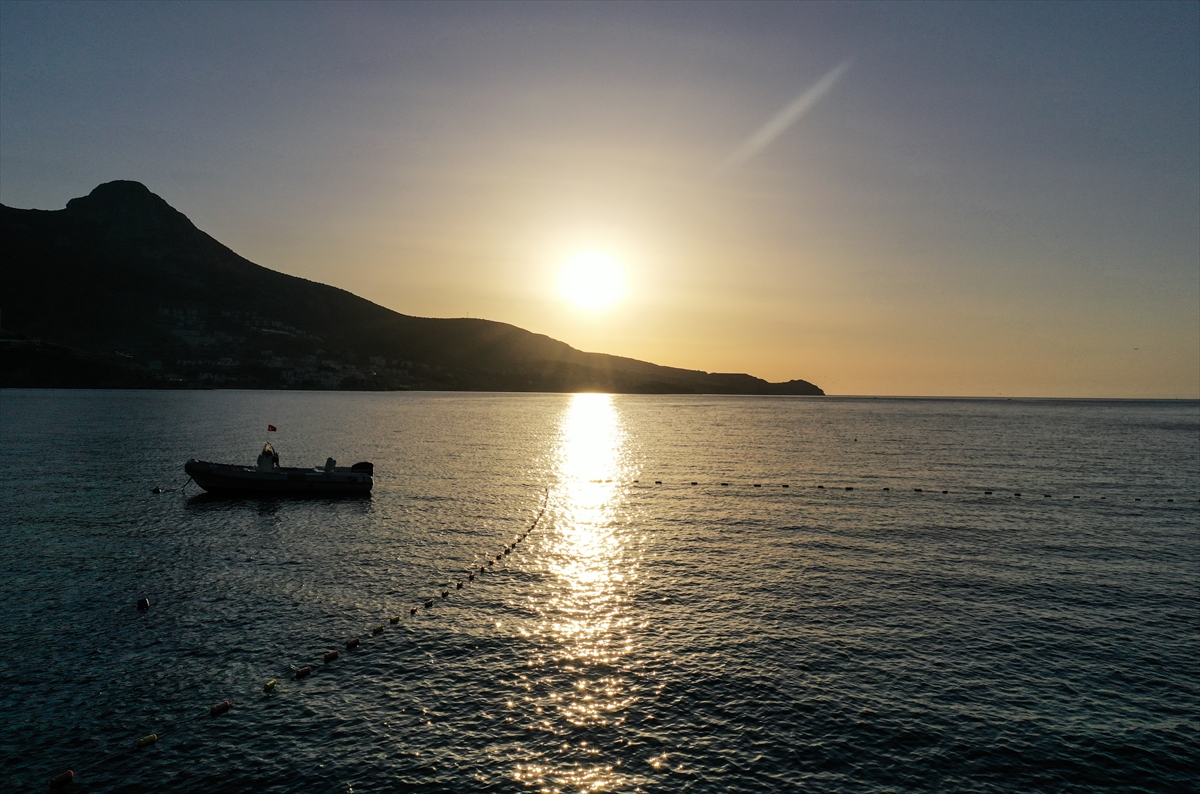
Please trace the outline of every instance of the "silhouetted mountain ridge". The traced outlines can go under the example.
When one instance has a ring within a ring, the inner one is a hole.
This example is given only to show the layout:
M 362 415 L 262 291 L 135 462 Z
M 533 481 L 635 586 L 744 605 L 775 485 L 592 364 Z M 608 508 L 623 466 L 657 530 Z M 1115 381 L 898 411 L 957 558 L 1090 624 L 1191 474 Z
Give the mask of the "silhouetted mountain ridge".
M 487 320 L 419 318 L 400 314 L 340 289 L 273 271 L 248 261 L 198 228 L 185 216 L 138 182 L 120 181 L 102 184 L 85 197 L 72 199 L 62 211 L 0 208 L 0 233 L 4 254 L 0 278 L 1 321 L 6 334 L 42 340 L 72 349 L 92 363 L 105 362 L 128 371 L 132 385 L 207 385 L 262 388 L 405 388 L 534 391 L 597 390 L 640 393 L 822 394 L 821 390 L 805 381 L 772 384 L 745 374 L 708 373 L 661 366 L 622 357 L 579 351 L 560 341 L 507 324 Z M 3 385 L 38 385 L 32 367 L 17 384 L 8 376 Z

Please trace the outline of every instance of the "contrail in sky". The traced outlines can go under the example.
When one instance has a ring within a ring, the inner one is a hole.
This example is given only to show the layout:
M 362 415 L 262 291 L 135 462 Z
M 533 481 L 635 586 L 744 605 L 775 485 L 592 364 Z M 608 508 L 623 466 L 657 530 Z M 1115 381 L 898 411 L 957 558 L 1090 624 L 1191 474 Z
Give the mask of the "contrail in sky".
M 847 60 L 833 69 L 778 113 L 760 129 L 741 144 L 717 170 L 718 173 L 730 170 L 750 159 L 790 127 L 812 108 L 819 100 L 825 96 L 844 72 L 850 67 L 851 61 Z

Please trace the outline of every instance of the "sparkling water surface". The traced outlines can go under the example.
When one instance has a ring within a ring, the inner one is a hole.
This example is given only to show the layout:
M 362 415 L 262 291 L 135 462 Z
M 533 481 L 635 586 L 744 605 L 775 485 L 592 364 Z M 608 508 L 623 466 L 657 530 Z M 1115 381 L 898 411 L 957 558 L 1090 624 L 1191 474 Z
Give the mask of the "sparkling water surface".
M 152 392 L 0 390 L 0 709 L 0 789 L 44 790 L 52 775 L 73 768 L 75 791 L 385 792 L 390 791 L 1195 791 L 1200 743 L 1200 403 L 1185 402 L 1026 401 L 398 393 Z M 375 462 L 375 491 L 369 499 L 219 501 L 182 486 L 187 458 L 250 463 L 270 439 L 286 465 Z M 208 707 L 227 699 L 232 710 L 212 719 Z M 137 750 L 132 743 L 153 732 L 160 740 Z

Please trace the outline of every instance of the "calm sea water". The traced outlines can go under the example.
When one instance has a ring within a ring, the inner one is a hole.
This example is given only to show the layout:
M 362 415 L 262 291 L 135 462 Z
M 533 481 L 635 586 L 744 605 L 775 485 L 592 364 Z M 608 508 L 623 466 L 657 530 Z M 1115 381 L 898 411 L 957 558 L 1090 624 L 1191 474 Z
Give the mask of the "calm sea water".
M 4 391 L 0 393 L 0 762 L 1 788 L 41 790 L 58 771 L 75 769 L 74 790 L 280 792 L 455 791 L 1195 791 L 1200 742 L 1200 408 L 1198 403 L 348 393 Z M 369 500 L 208 500 L 196 489 L 152 495 L 151 487 L 179 488 L 187 458 L 252 462 L 271 422 L 284 466 L 373 460 L 376 486 Z M 545 517 L 511 555 L 494 560 L 536 517 L 545 499 Z M 207 708 L 227 699 L 231 712 L 211 719 Z M 129 745 L 153 731 L 160 741 L 139 750 Z M 312 676 L 293 681 L 294 669 L 312 664 Z M 321 654 L 341 647 L 341 658 L 324 665 Z

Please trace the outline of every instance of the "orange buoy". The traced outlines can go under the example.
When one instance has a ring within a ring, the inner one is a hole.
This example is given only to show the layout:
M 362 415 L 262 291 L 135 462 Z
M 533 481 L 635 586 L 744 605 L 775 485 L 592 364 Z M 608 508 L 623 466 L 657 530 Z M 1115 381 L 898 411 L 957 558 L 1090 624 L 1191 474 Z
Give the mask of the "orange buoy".
M 226 700 L 211 707 L 210 710 L 210 717 L 217 717 L 229 711 L 231 707 L 231 702 Z
M 295 674 L 295 679 L 301 679 L 306 677 L 311 673 L 313 669 L 311 665 L 307 665 L 298 669 Z
M 354 637 L 347 641 L 344 645 L 346 650 L 352 650 L 359 647 L 360 643 L 360 639 L 358 637 Z
M 323 659 L 324 663 L 329 663 L 338 659 L 340 655 L 339 650 L 333 650 L 324 654 Z

